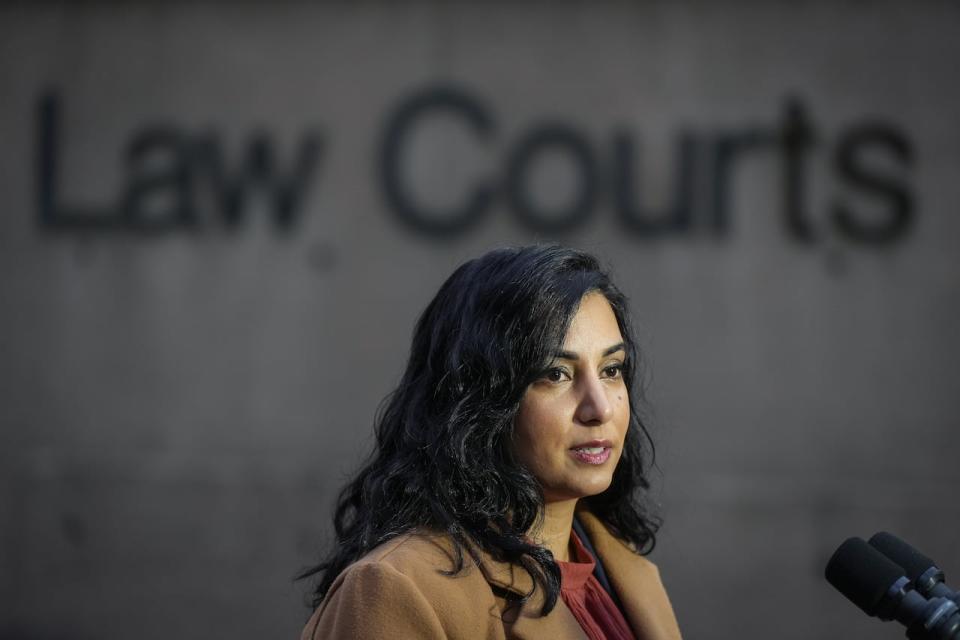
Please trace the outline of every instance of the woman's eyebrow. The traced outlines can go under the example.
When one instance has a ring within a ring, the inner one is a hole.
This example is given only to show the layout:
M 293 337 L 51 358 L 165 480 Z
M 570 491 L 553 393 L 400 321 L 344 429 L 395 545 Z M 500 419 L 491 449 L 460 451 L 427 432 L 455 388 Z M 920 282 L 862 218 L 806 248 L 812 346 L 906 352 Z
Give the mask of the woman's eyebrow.
M 575 352 L 561 350 L 555 354 L 556 359 L 575 360 L 579 360 L 579 355 Z M 625 342 L 620 342 L 605 349 L 601 355 L 602 358 L 621 350 L 625 350 Z

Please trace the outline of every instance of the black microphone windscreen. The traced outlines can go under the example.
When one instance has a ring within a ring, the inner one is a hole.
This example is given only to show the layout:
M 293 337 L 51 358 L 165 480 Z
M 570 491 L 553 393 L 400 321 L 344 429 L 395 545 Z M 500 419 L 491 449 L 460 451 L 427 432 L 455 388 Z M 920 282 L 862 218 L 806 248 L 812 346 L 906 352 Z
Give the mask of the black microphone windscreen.
M 928 570 L 935 565 L 934 561 L 921 553 L 907 543 L 892 534 L 885 532 L 879 532 L 870 538 L 868 543 L 904 569 L 908 578 L 915 580 Z
M 836 550 L 826 566 L 825 575 L 828 582 L 871 617 L 877 615 L 879 606 L 892 585 L 905 574 L 903 569 L 860 538 L 853 537 L 848 539 Z

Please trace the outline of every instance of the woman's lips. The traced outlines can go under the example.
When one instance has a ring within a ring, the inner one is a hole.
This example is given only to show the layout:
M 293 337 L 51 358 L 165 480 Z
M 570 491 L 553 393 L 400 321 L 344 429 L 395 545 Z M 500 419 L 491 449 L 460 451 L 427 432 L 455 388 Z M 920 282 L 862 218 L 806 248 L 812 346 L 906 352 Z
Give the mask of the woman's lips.
M 585 464 L 600 465 L 604 463 L 609 459 L 612 449 L 608 446 L 580 446 L 569 450 L 573 458 Z

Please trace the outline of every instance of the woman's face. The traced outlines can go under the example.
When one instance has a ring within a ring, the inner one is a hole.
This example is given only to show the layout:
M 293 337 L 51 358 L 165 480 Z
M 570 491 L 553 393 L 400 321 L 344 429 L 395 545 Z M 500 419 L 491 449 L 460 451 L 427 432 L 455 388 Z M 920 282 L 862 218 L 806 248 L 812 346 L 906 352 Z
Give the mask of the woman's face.
M 515 454 L 540 483 L 547 503 L 595 495 L 607 489 L 621 454 L 630 418 L 628 393 L 622 376 L 625 351 L 617 320 L 606 298 L 600 293 L 593 292 L 584 296 L 565 337 L 562 350 L 541 377 L 529 386 L 521 401 L 515 424 L 513 441 Z

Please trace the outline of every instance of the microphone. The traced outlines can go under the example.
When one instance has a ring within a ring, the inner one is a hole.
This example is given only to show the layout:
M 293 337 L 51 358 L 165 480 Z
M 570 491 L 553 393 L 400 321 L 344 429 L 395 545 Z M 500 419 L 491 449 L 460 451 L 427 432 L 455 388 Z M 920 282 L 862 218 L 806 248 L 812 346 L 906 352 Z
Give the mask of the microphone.
M 861 539 L 853 537 L 848 539 L 836 550 L 826 566 L 825 575 L 827 581 L 868 615 L 887 621 L 896 620 L 907 627 L 907 637 L 913 640 L 960 640 L 960 610 L 956 603 L 941 597 L 927 599 L 914 589 L 903 568 Z
M 914 588 L 926 597 L 940 597 L 949 599 L 960 605 L 960 594 L 951 590 L 945 583 L 945 573 L 936 566 L 935 562 L 901 539 L 887 532 L 879 532 L 870 538 L 869 544 L 905 570 L 905 574 L 914 584 Z

